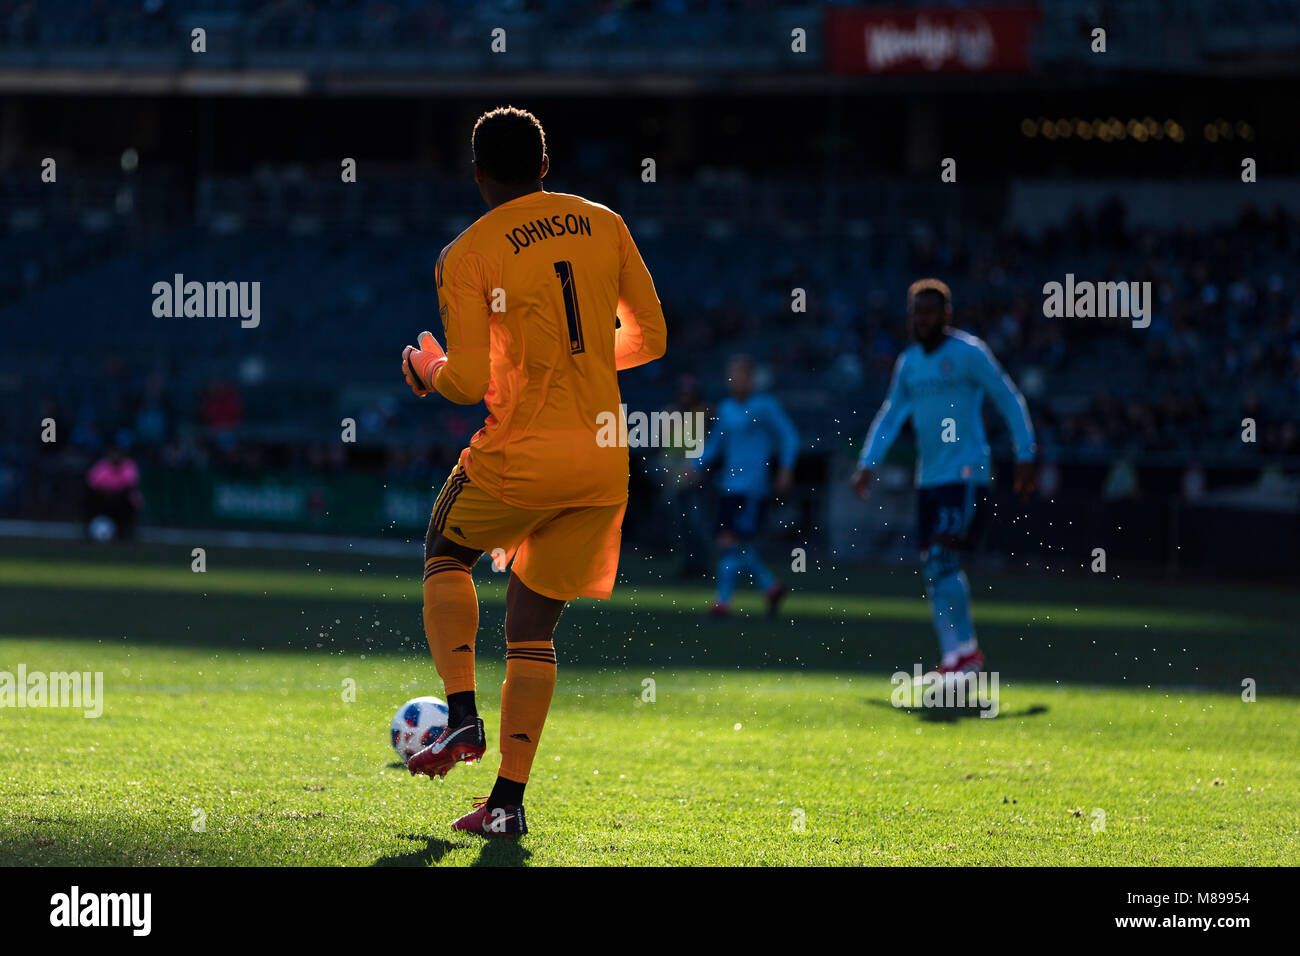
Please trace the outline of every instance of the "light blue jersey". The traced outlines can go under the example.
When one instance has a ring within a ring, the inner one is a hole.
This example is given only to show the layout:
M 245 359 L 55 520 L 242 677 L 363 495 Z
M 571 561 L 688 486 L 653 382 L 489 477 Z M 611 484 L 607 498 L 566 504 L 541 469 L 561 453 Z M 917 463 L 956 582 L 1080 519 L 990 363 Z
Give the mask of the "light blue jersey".
M 798 455 L 798 432 L 776 399 L 768 395 L 758 394 L 741 403 L 729 397 L 719 405 L 716 424 L 707 436 L 700 461 L 702 467 L 710 467 L 721 459 L 723 468 L 719 481 L 721 493 L 766 497 L 770 494 L 769 463 L 775 454 L 781 467 L 793 467 Z
M 928 355 L 918 343 L 903 351 L 895 366 L 889 393 L 872 424 L 858 464 L 868 468 L 877 468 L 910 415 L 918 444 L 916 483 L 921 488 L 957 482 L 987 484 L 990 480 L 990 452 L 983 426 L 981 408 L 986 392 L 992 399 L 1012 433 L 1016 462 L 1032 462 L 1034 454 L 1034 434 L 1026 403 L 1017 388 L 981 339 L 960 331 L 950 330 L 944 343 Z

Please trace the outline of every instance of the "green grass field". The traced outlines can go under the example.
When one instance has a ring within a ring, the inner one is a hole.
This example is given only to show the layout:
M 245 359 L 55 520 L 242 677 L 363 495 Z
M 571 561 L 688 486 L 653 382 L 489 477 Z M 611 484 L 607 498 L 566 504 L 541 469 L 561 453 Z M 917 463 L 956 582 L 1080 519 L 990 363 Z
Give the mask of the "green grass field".
M 705 621 L 708 588 L 674 582 L 666 567 L 626 549 L 614 601 L 572 604 L 556 632 L 561 678 L 527 797 L 531 834 L 517 845 L 451 835 L 445 825 L 491 788 L 497 753 L 438 782 L 408 776 L 388 745 L 388 723 L 404 699 L 441 690 L 419 628 L 419 546 L 406 561 L 357 556 L 208 549 L 206 574 L 191 572 L 189 548 L 0 540 L 0 671 L 101 671 L 105 712 L 96 720 L 69 709 L 0 709 L 0 864 L 604 865 L 921 864 L 1247 865 L 1300 863 L 1294 812 L 1300 801 L 1300 667 L 1296 653 L 1300 598 L 1278 590 L 1142 583 L 1114 578 L 971 575 L 981 641 L 1000 676 L 999 716 L 948 720 L 891 706 L 889 675 L 935 655 L 926 606 L 915 572 L 817 567 L 787 577 L 794 590 L 787 620 L 767 621 L 752 596 L 731 622 Z M 484 606 L 479 642 L 480 703 L 494 742 L 503 652 L 503 579 L 484 564 L 475 572 Z M 1245 678 L 1257 681 L 1257 701 L 1241 700 Z M 654 681 L 654 702 L 642 701 L 646 680 Z

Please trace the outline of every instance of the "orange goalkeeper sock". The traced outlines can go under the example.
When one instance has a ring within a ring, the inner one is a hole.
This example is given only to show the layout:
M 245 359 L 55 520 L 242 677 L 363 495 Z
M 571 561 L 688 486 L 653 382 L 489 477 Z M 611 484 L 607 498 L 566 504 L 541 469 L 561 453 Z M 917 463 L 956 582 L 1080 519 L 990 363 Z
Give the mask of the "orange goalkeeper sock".
M 536 753 L 556 682 L 557 672 L 553 641 L 537 641 L 507 642 L 506 678 L 502 690 L 500 747 L 502 756 L 499 776 L 522 785 L 526 783 Z
M 438 673 L 443 680 L 445 693 L 449 695 L 475 691 L 475 645 L 479 614 L 479 604 L 470 569 L 454 558 L 436 556 L 426 560 L 423 587 L 423 618 L 426 637 Z

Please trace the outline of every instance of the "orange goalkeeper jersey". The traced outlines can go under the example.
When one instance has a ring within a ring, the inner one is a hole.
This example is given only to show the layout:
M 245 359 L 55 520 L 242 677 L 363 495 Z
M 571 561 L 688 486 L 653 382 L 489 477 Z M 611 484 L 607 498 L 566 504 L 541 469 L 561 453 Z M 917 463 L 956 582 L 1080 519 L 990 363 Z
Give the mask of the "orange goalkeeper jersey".
M 448 360 L 435 376 L 434 389 L 459 405 L 485 401 L 489 415 L 460 457 L 461 466 L 475 485 L 511 506 L 534 509 L 613 504 L 627 500 L 628 448 L 607 439 L 623 434 L 617 371 L 638 366 L 664 355 L 667 329 L 652 280 L 622 218 L 604 206 L 573 195 L 536 191 L 501 205 L 486 213 L 442 251 L 435 271 Z

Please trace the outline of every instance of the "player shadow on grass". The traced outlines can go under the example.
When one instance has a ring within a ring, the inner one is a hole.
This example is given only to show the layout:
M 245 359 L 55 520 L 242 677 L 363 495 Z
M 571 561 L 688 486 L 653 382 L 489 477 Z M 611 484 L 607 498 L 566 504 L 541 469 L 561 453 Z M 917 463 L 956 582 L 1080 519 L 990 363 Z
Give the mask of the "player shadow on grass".
M 438 836 L 422 836 L 418 834 L 402 834 L 402 840 L 424 840 L 424 847 L 408 853 L 400 853 L 394 856 L 381 856 L 369 866 L 437 866 L 448 853 L 464 844 L 453 843 Z M 526 866 L 532 853 L 520 845 L 518 840 L 498 840 L 485 840 L 476 858 L 470 866 Z
M 531 855 L 530 851 L 520 844 L 518 839 L 496 839 L 485 839 L 479 855 L 470 867 L 517 867 L 526 866 Z
M 440 837 L 412 834 L 404 834 L 401 839 L 415 841 L 425 841 L 425 847 L 408 853 L 382 857 L 373 863 L 374 867 L 438 865 L 446 854 L 462 845 Z M 485 839 L 478 856 L 471 867 L 525 866 L 532 853 L 513 839 Z
M 407 853 L 381 857 L 371 865 L 377 867 L 400 866 L 422 866 L 437 865 L 448 852 L 456 848 L 457 844 L 443 838 L 416 834 L 403 834 L 400 839 L 417 842 L 424 841 L 423 848 Z
M 889 701 L 876 698 L 866 698 L 866 704 L 909 716 L 914 716 L 922 722 L 951 723 L 963 719 L 980 717 L 981 710 L 976 706 L 960 707 L 896 707 Z M 1037 704 L 1022 708 L 1012 708 L 1000 707 L 996 717 L 987 719 L 1001 719 L 1037 716 L 1048 713 L 1049 707 L 1042 704 Z

